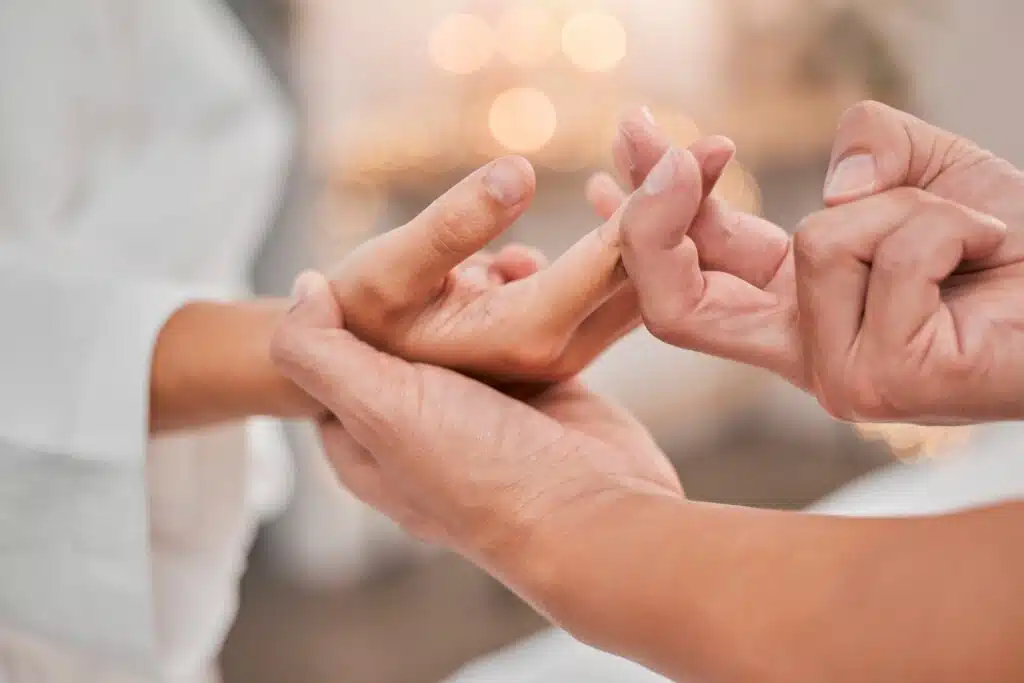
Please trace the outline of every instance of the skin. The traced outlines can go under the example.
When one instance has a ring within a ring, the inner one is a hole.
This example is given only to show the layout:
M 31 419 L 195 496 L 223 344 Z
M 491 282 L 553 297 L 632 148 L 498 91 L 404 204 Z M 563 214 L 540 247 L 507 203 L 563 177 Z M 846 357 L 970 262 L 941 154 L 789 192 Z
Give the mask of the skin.
M 586 642 L 636 660 L 674 679 L 738 683 L 814 681 L 901 683 L 1006 682 L 1024 679 L 1024 586 L 1024 504 L 1017 503 L 957 514 L 915 519 L 848 519 L 732 508 L 687 501 L 666 459 L 635 420 L 574 382 L 558 384 L 521 402 L 454 371 L 393 356 L 368 345 L 347 329 L 347 316 L 324 277 L 311 272 L 296 283 L 297 303 L 276 332 L 271 353 L 279 369 L 330 410 L 319 422 L 328 454 L 344 485 L 415 533 L 463 553 L 512 587 L 539 610 Z M 923 188 L 888 188 L 881 173 L 860 193 L 832 184 L 828 220 L 803 226 L 818 235 L 809 248 L 756 218 L 728 214 L 729 208 L 705 197 L 692 151 L 666 153 L 622 211 L 627 259 L 649 326 L 653 309 L 671 314 L 655 330 L 676 330 L 690 345 L 772 368 L 820 396 L 835 397 L 834 362 L 877 379 L 855 355 L 888 335 L 900 340 L 908 330 L 933 329 L 935 351 L 943 349 L 943 334 L 959 334 L 974 320 L 969 305 L 958 319 L 955 301 L 969 301 L 1012 318 L 1013 308 L 998 309 L 1005 288 L 988 285 L 1015 272 L 1015 238 L 1009 213 L 994 215 L 935 194 L 947 172 L 958 192 L 988 196 L 993 185 L 1006 190 L 989 210 L 1012 206 L 1013 184 L 991 175 L 974 181 L 971 172 L 1016 174 L 987 155 L 958 167 L 956 144 L 918 180 Z M 993 378 L 967 399 L 912 392 L 927 420 L 962 408 L 1010 413 Z M 914 245 L 924 255 L 896 279 L 885 263 L 886 242 L 903 233 L 898 246 Z M 874 329 L 871 302 L 878 281 L 893 289 L 891 329 Z M 976 388 L 976 384 L 951 382 L 940 366 L 922 365 L 909 377 L 927 384 L 935 373 L 953 392 Z M 802 289 L 808 281 L 832 287 L 834 312 L 819 310 Z M 616 194 L 609 181 L 593 181 L 590 194 L 611 206 Z M 653 283 L 659 280 L 671 306 L 653 302 Z M 972 347 L 957 336 L 956 354 Z M 966 287 L 952 300 L 946 289 Z M 891 139 L 880 150 L 898 150 Z M 917 362 L 942 358 L 924 353 Z
M 322 275 L 306 274 L 296 285 L 297 305 L 278 330 L 272 350 L 279 368 L 331 411 L 319 422 L 325 449 L 342 485 L 419 536 L 460 552 L 492 573 L 556 623 L 588 643 L 633 659 L 674 679 L 730 683 L 790 683 L 796 680 L 865 681 L 908 683 L 1016 681 L 1024 674 L 1024 591 L 1019 580 L 1024 560 L 1024 504 L 934 518 L 860 520 L 731 508 L 687 501 L 671 467 L 648 433 L 625 412 L 573 382 L 557 385 L 522 402 L 452 370 L 403 360 L 374 349 L 345 330 L 342 312 Z
M 620 212 L 605 212 L 603 224 L 580 240 L 549 267 L 536 251 L 516 244 L 492 255 L 482 251 L 527 210 L 536 189 L 533 169 L 525 159 L 506 156 L 469 175 L 409 223 L 365 243 L 340 263 L 332 282 L 332 291 L 347 312 L 350 329 L 377 347 L 416 360 L 454 368 L 512 391 L 532 390 L 576 375 L 614 342 L 640 324 L 638 302 L 621 265 L 619 242 Z M 296 418 L 317 416 L 323 409 L 273 368 L 268 351 L 272 334 L 287 309 L 287 301 L 259 301 L 225 304 L 197 302 L 184 307 L 169 320 L 158 339 L 153 360 L 151 388 L 151 429 L 154 433 L 201 426 L 256 415 Z M 701 173 L 710 191 L 733 154 L 731 143 L 719 137 L 698 142 L 692 150 L 701 160 Z M 641 115 L 635 111 L 623 125 L 629 129 Z
M 827 208 L 804 219 L 792 239 L 778 225 L 703 201 L 691 154 L 673 150 L 656 130 L 648 136 L 649 155 L 664 151 L 673 178 L 671 190 L 633 203 L 623 216 L 623 261 L 638 291 L 646 327 L 665 342 L 770 369 L 815 395 L 829 412 L 842 419 L 943 424 L 1020 418 L 1024 411 L 1020 388 L 1024 385 L 1024 310 L 1018 302 L 1024 284 L 1024 174 L 973 143 L 878 103 L 865 103 L 852 108 L 840 122 L 826 194 Z

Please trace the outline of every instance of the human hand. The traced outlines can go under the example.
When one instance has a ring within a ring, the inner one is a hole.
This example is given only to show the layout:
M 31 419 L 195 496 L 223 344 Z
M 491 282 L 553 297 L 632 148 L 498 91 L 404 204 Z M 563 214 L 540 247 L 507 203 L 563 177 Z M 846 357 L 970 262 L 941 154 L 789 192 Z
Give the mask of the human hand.
M 640 323 L 636 297 L 621 268 L 619 242 L 619 214 L 611 212 L 602 226 L 582 239 L 546 270 L 536 254 L 517 246 L 500 252 L 490 269 L 470 258 L 505 230 L 526 210 L 534 194 L 534 171 L 524 159 L 511 157 L 498 160 L 468 177 L 411 222 L 362 246 L 341 264 L 332 286 L 346 313 L 346 324 L 353 333 L 379 348 L 411 360 L 450 367 L 491 382 L 551 382 L 573 377 L 609 346 Z M 713 186 L 732 153 L 705 142 L 703 156 L 708 187 Z
M 557 385 L 524 404 L 463 375 L 439 367 L 407 362 L 374 349 L 342 328 L 342 312 L 322 275 L 305 274 L 296 285 L 298 302 L 279 328 L 272 350 L 279 370 L 325 405 L 332 414 L 320 422 L 325 449 L 342 482 L 361 499 L 392 517 L 413 533 L 464 553 L 496 572 L 505 571 L 516 547 L 551 516 L 568 514 L 633 492 L 680 497 L 683 491 L 672 467 L 644 428 L 623 411 L 573 383 Z
M 1024 382 L 1024 359 L 1014 354 L 1024 315 L 1015 302 L 1024 283 L 1024 233 L 1024 176 L 1013 167 L 963 139 L 879 104 L 866 103 L 849 110 L 839 127 L 826 193 L 827 209 L 807 217 L 792 240 L 770 223 L 731 211 L 720 216 L 698 206 L 691 190 L 670 192 L 645 202 L 660 203 L 667 218 L 656 223 L 650 210 L 636 220 L 628 210 L 623 220 L 625 264 L 640 292 L 645 319 L 654 332 L 671 343 L 765 367 L 814 393 L 831 413 L 845 419 L 943 423 L 1020 417 L 1019 391 Z M 685 154 L 677 153 L 668 166 L 677 187 L 689 188 L 697 174 Z

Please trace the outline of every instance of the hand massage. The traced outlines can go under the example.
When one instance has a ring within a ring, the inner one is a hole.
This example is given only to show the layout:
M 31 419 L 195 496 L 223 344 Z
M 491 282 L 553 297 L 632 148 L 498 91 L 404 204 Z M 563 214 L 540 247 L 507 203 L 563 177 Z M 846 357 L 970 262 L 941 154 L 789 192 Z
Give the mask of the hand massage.
M 278 202 L 291 148 L 286 110 L 225 12 L 211 2 L 180 0 L 130 10 L 132 30 L 95 37 L 97 6 L 17 1 L 0 10 L 0 93 L 0 183 L 0 683 L 219 683 L 217 657 L 236 613 L 240 577 L 258 524 L 273 506 L 248 477 L 257 445 L 282 440 L 274 419 L 313 427 L 326 453 L 332 488 L 347 491 L 413 536 L 467 558 L 574 640 L 675 681 L 700 683 L 1007 683 L 1024 680 L 1024 504 L 1009 501 L 926 515 L 858 517 L 690 501 L 677 469 L 642 421 L 580 377 L 608 350 L 640 327 L 671 347 L 772 374 L 840 421 L 945 426 L 1024 421 L 1024 172 L 973 141 L 885 104 L 864 100 L 838 120 L 819 209 L 792 226 L 739 210 L 717 191 L 738 150 L 731 138 L 711 134 L 682 147 L 645 106 L 626 111 L 611 142 L 616 174 L 596 173 L 585 190 L 598 224 L 551 262 L 538 247 L 501 240 L 528 211 L 543 180 L 524 156 L 497 157 L 459 182 L 412 218 L 366 240 L 328 269 L 308 269 L 295 279 L 291 299 L 253 296 L 245 275 Z M 157 50 L 171 28 L 189 34 L 188 50 Z
M 647 176 L 605 224 L 546 270 L 535 260 L 511 275 L 508 252 L 483 262 L 475 254 L 503 228 L 507 209 L 474 175 L 429 210 L 465 218 L 440 222 L 432 239 L 416 224 L 389 234 L 387 241 L 407 240 L 419 258 L 437 261 L 437 268 L 406 266 L 419 283 L 382 296 L 380 285 L 364 284 L 361 291 L 378 292 L 375 310 L 426 311 L 422 340 L 437 330 L 496 360 L 469 368 L 476 378 L 436 365 L 438 353 L 360 334 L 360 319 L 350 326 L 345 293 L 318 273 L 305 273 L 295 284 L 295 302 L 275 333 L 272 350 L 278 368 L 327 408 L 319 420 L 324 445 L 343 484 L 413 533 L 461 552 L 499 578 L 551 619 L 584 641 L 642 663 L 676 680 L 725 681 L 870 680 L 876 681 L 1013 680 L 1024 668 L 1015 640 L 1022 614 L 1016 576 L 1024 557 L 1009 540 L 1024 511 L 1016 504 L 929 519 L 855 520 L 690 503 L 666 458 L 636 421 L 570 378 L 581 364 L 553 373 L 589 326 L 601 330 L 598 342 L 584 341 L 587 359 L 630 327 L 633 306 L 655 335 L 673 344 L 767 368 L 811 393 L 835 416 L 849 420 L 948 422 L 1020 419 L 1024 366 L 1013 353 L 1021 313 L 1013 302 L 1024 283 L 1024 238 L 1011 227 L 1024 213 L 1024 174 L 969 142 L 880 104 L 866 103 L 849 110 L 840 125 L 825 194 L 827 209 L 808 217 L 791 239 L 781 228 L 732 210 L 707 193 L 731 147 L 722 139 L 704 140 L 691 149 L 674 149 L 646 116 L 631 117 L 620 140 L 632 169 Z M 510 365 L 491 329 L 524 330 L 516 345 L 532 351 Z M 522 395 L 505 383 L 545 376 L 551 383 Z M 489 222 L 456 201 L 466 196 L 491 209 Z M 520 165 L 518 198 L 524 202 L 531 178 Z M 397 329 L 417 329 L 422 312 Z M 614 309 L 613 325 L 593 324 Z M 499 160 L 486 174 L 520 161 Z M 620 252 L 626 277 L 615 276 Z

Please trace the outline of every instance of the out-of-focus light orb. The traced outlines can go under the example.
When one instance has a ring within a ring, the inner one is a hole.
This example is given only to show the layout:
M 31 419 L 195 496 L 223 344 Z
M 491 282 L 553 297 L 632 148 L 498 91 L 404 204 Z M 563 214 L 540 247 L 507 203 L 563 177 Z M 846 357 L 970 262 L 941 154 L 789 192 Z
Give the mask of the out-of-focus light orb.
M 434 28 L 429 40 L 429 50 L 431 57 L 437 66 L 446 71 L 461 75 L 471 74 L 485 67 L 494 56 L 495 48 L 494 32 L 489 23 L 477 15 L 466 13 L 460 13 L 447 16 Z
M 627 37 L 624 27 L 616 17 L 604 11 L 594 10 L 577 13 L 568 20 L 562 30 L 562 49 L 570 61 L 580 69 L 592 72 L 603 72 L 612 70 L 625 58 L 627 50 Z
M 499 50 L 510 63 L 523 67 L 535 67 L 545 63 L 559 48 L 559 28 L 555 19 L 549 11 L 535 4 L 514 5 L 504 12 L 500 18 L 496 30 Z
M 546 94 L 534 88 L 523 87 L 508 90 L 500 94 L 492 104 L 489 114 L 489 128 L 496 141 L 509 151 L 521 153 L 535 152 L 543 148 L 554 136 L 557 126 L 557 113 L 554 104 Z

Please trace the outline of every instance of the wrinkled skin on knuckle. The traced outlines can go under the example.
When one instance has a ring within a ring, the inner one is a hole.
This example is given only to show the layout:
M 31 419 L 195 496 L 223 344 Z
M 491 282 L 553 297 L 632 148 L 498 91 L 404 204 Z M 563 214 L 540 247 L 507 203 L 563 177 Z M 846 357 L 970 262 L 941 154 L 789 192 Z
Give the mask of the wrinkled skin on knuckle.
M 838 238 L 824 212 L 818 212 L 805 217 L 799 224 L 793 239 L 793 249 L 795 261 L 799 268 L 811 272 L 820 272 L 834 266 L 846 255 L 846 248 L 843 242 Z

